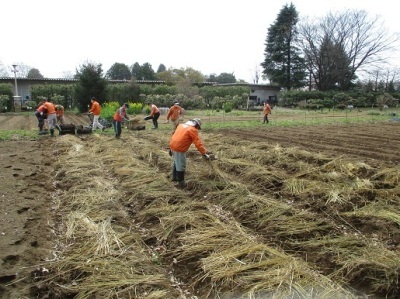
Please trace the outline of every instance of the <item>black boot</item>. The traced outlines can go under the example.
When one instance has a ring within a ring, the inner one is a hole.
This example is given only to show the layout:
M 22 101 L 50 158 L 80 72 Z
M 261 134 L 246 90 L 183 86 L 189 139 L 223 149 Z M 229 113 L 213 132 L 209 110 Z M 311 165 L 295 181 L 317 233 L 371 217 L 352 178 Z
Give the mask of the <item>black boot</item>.
M 184 188 L 186 187 L 186 183 L 184 179 L 185 175 L 185 172 L 183 171 L 178 171 L 176 172 L 177 174 L 178 183 L 174 185 L 178 188 Z
M 53 137 L 54 137 L 54 129 L 50 129 L 50 136 Z
M 178 180 L 177 173 L 175 165 L 173 165 L 172 172 L 172 181 L 177 182 Z

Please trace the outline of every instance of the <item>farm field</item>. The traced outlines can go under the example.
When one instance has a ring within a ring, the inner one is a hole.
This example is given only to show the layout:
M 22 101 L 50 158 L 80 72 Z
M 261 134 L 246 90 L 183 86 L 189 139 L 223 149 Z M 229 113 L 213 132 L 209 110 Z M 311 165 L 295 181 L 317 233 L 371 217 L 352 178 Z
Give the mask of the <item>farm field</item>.
M 399 206 L 400 202 L 400 122 L 388 120 L 359 123 L 282 127 L 271 124 L 253 127 L 218 128 L 206 123 L 200 133 L 206 147 L 217 159 L 205 161 L 192 145 L 189 151 L 186 177 L 189 183 L 187 189 L 177 189 L 169 179 L 172 161 L 167 150 L 171 129 L 170 124 L 162 124 L 159 130 L 133 131 L 124 129 L 120 140 L 114 139 L 111 132 L 88 135 L 65 135 L 52 138 L 45 136 L 36 140 L 22 140 L 16 137 L 0 143 L 0 213 L 0 298 L 314 298 L 398 298 L 400 294 L 399 278 L 400 256 Z M 5 122 L 0 116 L 0 130 L 12 130 L 23 123 L 26 130 L 36 130 L 36 118 L 27 115 L 24 123 L 12 117 Z M 87 118 L 72 115 L 67 121 L 85 125 Z

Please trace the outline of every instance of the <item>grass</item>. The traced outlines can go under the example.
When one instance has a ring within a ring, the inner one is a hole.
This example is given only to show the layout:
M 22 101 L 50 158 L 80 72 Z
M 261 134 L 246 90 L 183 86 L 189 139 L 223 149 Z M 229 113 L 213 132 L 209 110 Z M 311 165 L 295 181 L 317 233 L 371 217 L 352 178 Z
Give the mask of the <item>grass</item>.
M 376 108 L 363 109 L 362 111 L 356 110 L 351 111 L 347 110 L 323 110 L 313 111 L 275 107 L 272 112 L 268 126 L 288 127 L 297 126 L 338 125 L 347 125 L 351 124 L 387 121 L 394 118 L 394 115 L 400 115 L 400 108 L 395 108 L 387 109 L 381 111 Z M 184 119 L 187 120 L 193 118 L 201 118 L 203 122 L 203 129 L 242 128 L 251 128 L 266 127 L 266 125 L 262 124 L 263 116 L 261 111 L 247 111 L 237 110 L 227 113 L 222 110 L 187 110 Z M 38 136 L 36 130 L 0 130 L 0 141 L 11 140 L 35 140 L 46 136 Z M 165 122 L 165 115 L 161 115 L 158 122 L 161 124 Z M 164 126 L 160 125 L 160 130 L 170 130 L 170 126 Z M 21 112 L 20 115 L 32 115 L 32 112 Z M 136 116 L 142 116 L 137 113 Z
M 44 137 L 37 134 L 37 130 L 0 130 L 0 141 L 15 140 L 36 140 Z

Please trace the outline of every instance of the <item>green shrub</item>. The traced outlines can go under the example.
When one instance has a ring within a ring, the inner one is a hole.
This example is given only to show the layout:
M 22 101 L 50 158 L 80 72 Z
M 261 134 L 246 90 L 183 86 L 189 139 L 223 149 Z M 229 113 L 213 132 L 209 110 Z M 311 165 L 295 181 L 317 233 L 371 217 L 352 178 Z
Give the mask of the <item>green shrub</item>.
M 223 104 L 223 108 L 226 114 L 227 113 L 228 113 L 232 111 L 232 104 L 231 102 L 227 102 Z
M 144 105 L 141 103 L 129 103 L 128 115 L 129 114 L 140 114 L 142 111 Z
M 101 117 L 110 121 L 112 120 L 116 111 L 120 106 L 121 105 L 117 102 L 107 102 L 109 103 L 104 103 L 102 106 Z
M 8 102 L 9 104 L 10 100 L 8 95 L 0 95 L 0 112 L 6 112 L 8 107 Z
M 117 109 L 121 107 L 121 105 L 117 102 L 110 102 L 103 104 L 102 107 L 101 117 L 108 120 L 112 120 Z M 132 115 L 141 113 L 143 108 L 143 104 L 141 103 L 128 103 L 129 107 L 127 111 L 127 114 Z

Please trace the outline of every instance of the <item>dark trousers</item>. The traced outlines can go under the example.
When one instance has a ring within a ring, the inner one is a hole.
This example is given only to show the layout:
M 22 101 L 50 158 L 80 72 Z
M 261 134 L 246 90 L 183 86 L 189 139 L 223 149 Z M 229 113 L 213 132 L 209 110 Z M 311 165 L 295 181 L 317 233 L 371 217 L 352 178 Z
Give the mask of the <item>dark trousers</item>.
M 158 128 L 158 119 L 160 115 L 160 112 L 158 112 L 154 114 L 152 118 L 153 126 L 156 128 Z
M 118 138 L 121 136 L 122 128 L 122 123 L 118 121 L 114 120 L 113 123 L 113 125 L 115 133 L 115 137 Z
M 42 131 L 44 126 L 45 117 L 44 117 L 41 115 L 40 114 L 38 111 L 35 111 L 35 116 L 37 117 L 39 130 Z
M 268 114 L 266 114 L 264 115 L 264 119 L 263 123 L 269 123 L 268 116 Z

